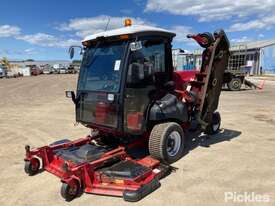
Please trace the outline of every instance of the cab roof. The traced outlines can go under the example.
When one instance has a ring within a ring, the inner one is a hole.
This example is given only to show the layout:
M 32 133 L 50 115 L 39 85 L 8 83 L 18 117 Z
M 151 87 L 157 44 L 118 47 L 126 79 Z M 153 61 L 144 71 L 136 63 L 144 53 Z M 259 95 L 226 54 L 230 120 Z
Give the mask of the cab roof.
M 122 28 L 110 30 L 87 36 L 82 42 L 84 42 L 94 40 L 99 37 L 109 37 L 122 35 L 133 34 L 158 34 L 170 37 L 172 38 L 172 37 L 176 36 L 176 34 L 170 31 L 160 28 L 150 26 L 140 25 L 131 25 L 133 26 L 122 27 Z

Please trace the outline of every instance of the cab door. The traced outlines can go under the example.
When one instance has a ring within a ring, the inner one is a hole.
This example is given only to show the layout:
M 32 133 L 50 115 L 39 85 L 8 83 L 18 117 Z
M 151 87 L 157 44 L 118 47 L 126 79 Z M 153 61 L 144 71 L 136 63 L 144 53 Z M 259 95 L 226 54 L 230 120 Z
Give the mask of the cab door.
M 165 65 L 165 43 L 162 41 L 155 41 L 145 40 L 141 42 L 142 48 L 138 50 L 130 52 L 130 56 L 129 61 L 127 68 L 126 84 L 125 88 L 124 99 L 124 131 L 131 134 L 140 134 L 144 132 L 146 128 L 145 125 L 145 119 L 147 108 L 149 104 L 152 100 L 152 96 L 158 91 L 158 87 L 166 81 L 167 76 Z

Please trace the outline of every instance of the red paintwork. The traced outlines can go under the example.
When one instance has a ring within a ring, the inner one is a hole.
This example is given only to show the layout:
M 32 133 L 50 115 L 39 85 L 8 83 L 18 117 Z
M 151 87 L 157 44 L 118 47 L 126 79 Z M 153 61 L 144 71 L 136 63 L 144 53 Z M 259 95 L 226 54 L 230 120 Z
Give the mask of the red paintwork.
M 143 165 L 152 169 L 159 165 L 159 161 L 149 156 L 146 156 L 146 157 L 138 161 L 138 163 L 142 164 Z
M 140 130 L 143 118 L 143 113 L 141 112 L 137 112 L 133 113 L 129 113 L 127 116 L 127 126 L 129 129 L 138 131 Z
M 97 160 L 91 162 L 87 162 L 79 164 L 67 161 L 56 155 L 54 151 L 58 149 L 65 149 L 74 146 L 78 146 L 83 145 L 88 143 L 92 140 L 98 137 L 88 137 L 67 143 L 60 144 L 51 146 L 46 146 L 39 148 L 31 150 L 26 149 L 26 154 L 25 161 L 33 161 L 33 158 L 38 158 L 42 160 L 42 167 L 47 171 L 53 174 L 61 179 L 61 182 L 64 182 L 70 185 L 73 185 L 73 181 L 77 181 L 82 188 L 88 193 L 116 196 L 122 196 L 124 190 L 138 190 L 141 186 L 149 183 L 160 175 L 160 171 L 152 171 L 156 167 L 161 163 L 157 160 L 150 157 L 146 157 L 142 159 L 138 160 L 133 160 L 125 151 L 124 147 L 122 146 L 117 147 L 117 148 L 105 153 Z M 133 179 L 113 179 L 96 170 L 99 167 L 103 165 L 107 161 L 114 158 L 118 158 L 123 161 L 123 160 L 127 160 L 135 162 L 150 168 L 148 172 Z
M 202 44 L 204 45 L 208 43 L 208 40 L 200 35 L 201 34 L 197 34 L 193 35 L 188 35 L 188 38 L 190 38 L 194 39 L 197 43 Z
M 96 123 L 101 124 L 106 124 L 108 116 L 108 114 L 110 111 L 110 107 L 108 103 L 102 102 L 97 102 L 96 106 L 95 115 Z
M 180 85 L 182 85 L 194 80 L 197 73 L 199 73 L 199 71 L 194 70 L 191 70 L 187 71 L 174 71 L 173 76 L 173 80 L 176 84 L 176 88 L 181 87 Z
M 193 70 L 189 71 L 175 71 L 173 74 L 173 81 L 175 82 L 175 86 L 176 88 L 175 92 L 177 92 L 183 100 L 187 102 L 191 102 L 193 101 L 191 95 L 190 97 L 189 91 L 186 90 L 188 85 L 192 84 L 193 81 L 196 80 L 197 76 L 200 72 L 196 70 Z M 193 87 L 189 90 L 196 91 L 197 87 Z
M 189 71 L 175 71 L 173 74 L 173 81 L 174 81 L 176 85 L 176 89 L 178 90 L 182 90 L 182 91 L 186 90 L 186 87 L 189 82 L 194 80 L 196 75 L 199 71 L 193 70 Z

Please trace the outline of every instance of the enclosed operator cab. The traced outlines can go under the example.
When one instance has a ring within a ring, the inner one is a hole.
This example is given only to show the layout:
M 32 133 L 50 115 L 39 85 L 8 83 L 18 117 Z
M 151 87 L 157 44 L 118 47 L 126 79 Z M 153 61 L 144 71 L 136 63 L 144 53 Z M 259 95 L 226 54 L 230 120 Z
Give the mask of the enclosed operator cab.
M 159 99 L 165 94 L 165 83 L 172 80 L 173 69 L 172 65 L 171 44 L 172 39 L 175 35 L 174 33 L 158 28 L 146 26 L 133 26 L 135 25 L 104 32 L 86 37 L 83 42 L 84 48 L 83 58 L 78 81 L 77 91 L 75 99 L 76 107 L 76 120 L 88 127 L 100 129 L 106 131 L 139 135 L 145 132 L 150 117 L 152 121 L 158 119 L 157 114 L 149 114 L 152 101 Z

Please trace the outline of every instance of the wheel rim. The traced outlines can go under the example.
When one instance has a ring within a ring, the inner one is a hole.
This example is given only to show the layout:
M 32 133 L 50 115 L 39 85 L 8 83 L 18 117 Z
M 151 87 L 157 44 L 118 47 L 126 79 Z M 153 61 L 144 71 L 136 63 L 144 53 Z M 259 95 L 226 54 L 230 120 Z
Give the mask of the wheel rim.
M 39 166 L 39 162 L 36 160 L 34 160 L 31 164 L 31 170 L 35 172 L 36 171 L 40 168 L 38 168 Z
M 173 157 L 173 156 L 177 155 L 178 151 L 179 152 L 181 145 L 181 136 L 179 132 L 175 131 L 174 131 L 168 136 L 167 147 L 167 153 L 168 155 Z
M 213 130 L 214 132 L 218 130 L 220 125 L 220 123 L 215 123 L 217 124 L 213 124 Z
M 217 132 L 219 129 L 220 125 L 221 121 L 220 123 L 220 117 L 218 113 L 214 113 L 213 116 L 212 128 L 213 132 Z
M 35 163 L 31 165 L 31 169 L 32 171 L 36 171 L 37 169 L 37 163 Z
M 238 89 L 239 87 L 239 83 L 240 85 L 239 80 L 238 82 L 237 80 L 233 82 L 233 88 Z
M 68 192 L 70 196 L 75 196 L 77 192 L 77 185 L 75 184 L 71 185 L 73 186 L 69 186 Z

